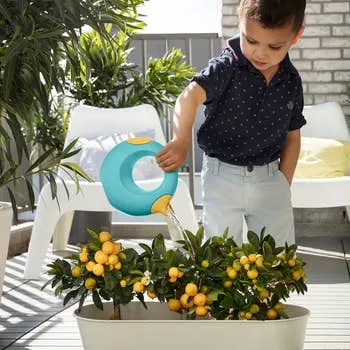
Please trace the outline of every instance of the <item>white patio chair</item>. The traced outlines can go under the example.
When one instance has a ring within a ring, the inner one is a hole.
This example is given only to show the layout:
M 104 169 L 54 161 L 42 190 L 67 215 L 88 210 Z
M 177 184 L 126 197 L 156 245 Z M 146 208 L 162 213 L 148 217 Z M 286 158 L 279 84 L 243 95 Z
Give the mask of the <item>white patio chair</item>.
M 113 210 L 106 197 L 101 182 L 89 183 L 85 181 L 80 182 L 81 191 L 77 194 L 75 185 L 73 181 L 67 180 L 65 182 L 71 197 L 67 198 L 63 184 L 58 182 L 58 195 L 59 205 L 51 197 L 50 185 L 46 184 L 40 192 L 24 273 L 24 278 L 37 280 L 56 225 L 62 215 L 68 213 L 65 222 L 57 231 L 55 239 L 56 249 L 65 249 L 68 241 L 73 210 L 86 211 L 109 211 Z M 114 109 L 100 108 L 82 105 L 75 108 L 72 112 L 66 143 L 78 137 L 84 137 L 89 140 L 104 135 L 110 135 L 114 133 L 128 133 L 134 130 L 149 129 L 154 129 L 154 139 L 164 145 L 165 140 L 157 112 L 151 105 L 142 105 L 128 108 Z M 196 231 L 198 227 L 195 212 L 187 186 L 180 178 L 177 189 L 171 201 L 172 206 L 177 217 L 185 229 Z
M 350 173 L 345 176 L 330 178 L 300 179 L 294 178 L 291 188 L 292 196 L 292 205 L 296 208 L 321 208 L 345 206 L 350 219 Z M 328 102 L 311 106 L 305 106 L 304 113 L 307 123 L 301 130 L 301 135 L 307 137 L 312 137 L 342 140 L 350 140 L 350 134 L 342 108 L 337 102 Z

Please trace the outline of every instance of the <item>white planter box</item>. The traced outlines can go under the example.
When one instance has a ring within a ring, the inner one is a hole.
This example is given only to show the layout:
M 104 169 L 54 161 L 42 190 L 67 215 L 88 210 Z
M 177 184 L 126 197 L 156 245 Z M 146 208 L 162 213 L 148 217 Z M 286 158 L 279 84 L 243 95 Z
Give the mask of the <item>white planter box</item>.
M 134 302 L 122 308 L 122 320 L 106 320 L 113 310 L 111 304 L 105 304 L 104 311 L 97 310 L 94 305 L 87 305 L 82 308 L 81 313 L 75 312 L 83 344 L 85 350 L 93 350 L 97 349 L 110 350 L 114 349 L 133 350 L 139 349 L 146 350 L 163 349 L 169 350 L 190 349 L 211 350 L 220 349 L 299 350 L 303 349 L 306 326 L 309 315 L 309 310 L 295 305 L 286 305 L 286 312 L 290 315 L 289 319 L 261 321 L 253 320 L 246 321 L 234 320 L 187 320 L 181 319 L 181 315 L 168 310 L 167 305 L 156 302 L 148 302 L 148 311 L 138 302 Z

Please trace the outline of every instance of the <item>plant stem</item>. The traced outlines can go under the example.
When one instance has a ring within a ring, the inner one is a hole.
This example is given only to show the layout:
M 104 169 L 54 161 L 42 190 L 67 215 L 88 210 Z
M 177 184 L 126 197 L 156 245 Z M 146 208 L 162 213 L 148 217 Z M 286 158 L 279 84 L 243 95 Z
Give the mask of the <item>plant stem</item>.
M 113 302 L 114 319 L 117 320 L 121 320 L 121 310 L 120 305 L 115 299 Z

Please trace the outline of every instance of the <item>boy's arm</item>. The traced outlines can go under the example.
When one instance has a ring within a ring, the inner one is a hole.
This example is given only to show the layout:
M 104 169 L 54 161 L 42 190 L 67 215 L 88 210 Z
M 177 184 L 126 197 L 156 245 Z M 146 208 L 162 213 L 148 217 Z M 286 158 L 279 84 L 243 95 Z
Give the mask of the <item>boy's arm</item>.
M 173 139 L 165 145 L 163 149 L 156 155 L 156 159 L 160 167 L 166 172 L 173 171 L 180 167 L 185 161 L 188 149 L 191 141 L 192 129 L 198 106 L 204 103 L 206 99 L 206 92 L 198 83 L 193 82 L 188 85 L 177 99 L 175 106 L 173 118 Z
M 294 173 L 297 163 L 300 150 L 300 129 L 296 129 L 288 132 L 284 146 L 281 153 L 280 162 L 280 170 L 285 176 L 289 184 L 293 183 L 292 182 Z

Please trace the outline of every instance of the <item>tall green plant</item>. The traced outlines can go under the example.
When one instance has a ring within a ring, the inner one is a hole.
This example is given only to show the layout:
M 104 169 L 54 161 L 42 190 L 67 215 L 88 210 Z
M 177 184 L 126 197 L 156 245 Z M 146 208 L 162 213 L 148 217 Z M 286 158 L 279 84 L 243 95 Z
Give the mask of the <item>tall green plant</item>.
M 188 83 L 195 73 L 194 68 L 185 61 L 185 57 L 180 49 L 173 49 L 160 58 L 150 58 L 145 74 L 139 73 L 134 69 L 130 91 L 124 89 L 122 96 L 117 103 L 119 107 L 136 105 L 134 104 L 147 103 L 152 104 L 157 110 L 160 115 L 165 115 L 165 108 L 174 106 L 176 99 Z
M 185 58 L 180 49 L 173 49 L 160 58 L 150 58 L 144 74 L 134 63 L 129 61 L 129 56 L 133 49 L 130 47 L 134 32 L 130 30 L 126 32 L 122 31 L 115 32 L 113 40 L 108 41 L 95 31 L 82 34 L 79 40 L 79 47 L 77 51 L 72 44 L 70 50 L 70 59 L 68 68 L 71 73 L 71 81 L 69 85 L 69 90 L 73 98 L 86 104 L 102 107 L 127 107 L 145 103 L 152 104 L 162 116 L 166 107 L 173 107 L 176 99 L 195 72 L 192 66 L 186 63 Z
M 0 188 L 7 187 L 14 209 L 18 198 L 11 185 L 15 185 L 20 181 L 24 181 L 28 187 L 27 201 L 33 209 L 34 202 L 33 189 L 30 180 L 33 172 L 43 173 L 50 182 L 54 198 L 56 195 L 56 171 L 58 166 L 66 168 L 78 185 L 78 175 L 88 179 L 85 173 L 74 164 L 62 162 L 64 159 L 72 155 L 72 143 L 66 149 L 57 151 L 54 145 L 50 145 L 43 155 L 31 161 L 30 167 L 23 171 L 20 167 L 23 158 L 30 159 L 30 150 L 25 130 L 30 130 L 37 119 L 44 120 L 43 125 L 49 125 L 53 97 L 64 90 L 66 72 L 62 66 L 62 62 L 70 59 L 68 44 L 78 49 L 79 35 L 85 26 L 93 28 L 108 42 L 113 39 L 105 24 L 110 23 L 123 30 L 142 28 L 144 24 L 136 18 L 136 6 L 142 4 L 145 0 L 21 0 L 1 0 L 0 9 L 0 167 Z M 15 140 L 14 147 L 11 140 Z
M 108 41 L 102 37 L 98 32 L 94 30 L 82 34 L 79 39 L 79 48 L 77 51 L 73 44 L 69 46 L 70 59 L 67 68 L 70 74 L 70 81 L 67 85 L 69 92 L 74 99 L 78 101 L 82 101 L 86 104 L 94 106 L 110 108 L 116 106 L 115 97 L 120 89 L 127 88 L 130 72 L 135 66 L 128 63 L 128 57 L 131 51 L 130 46 L 130 36 L 123 31 L 119 31 L 112 34 L 112 27 L 110 26 L 106 29 L 113 35 L 113 39 Z

